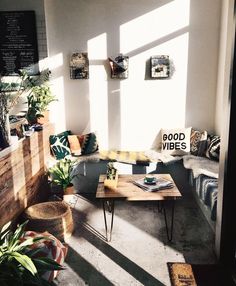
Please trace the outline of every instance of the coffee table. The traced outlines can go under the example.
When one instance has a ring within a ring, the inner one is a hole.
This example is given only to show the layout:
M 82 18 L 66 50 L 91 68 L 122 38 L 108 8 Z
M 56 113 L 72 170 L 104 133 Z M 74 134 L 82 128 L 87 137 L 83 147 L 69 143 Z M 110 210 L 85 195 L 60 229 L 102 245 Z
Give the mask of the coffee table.
M 143 190 L 139 187 L 133 184 L 132 182 L 139 179 L 144 178 L 145 174 L 141 174 L 137 175 L 134 175 L 119 175 L 117 188 L 113 189 L 108 189 L 104 187 L 104 181 L 107 175 L 100 175 L 96 194 L 96 198 L 102 200 L 105 227 L 106 235 L 106 240 L 111 242 L 112 228 L 113 230 L 114 209 L 116 200 L 139 201 L 158 201 L 157 207 L 159 212 L 164 214 L 165 224 L 167 237 L 170 242 L 173 236 L 173 227 L 174 217 L 175 203 L 176 199 L 183 197 L 180 192 L 176 186 L 170 174 L 152 174 L 157 178 L 163 178 L 172 181 L 175 187 L 169 189 L 165 189 L 154 192 L 147 192 Z M 171 210 L 170 227 L 167 220 L 166 207 L 167 202 L 171 202 Z M 106 210 L 111 213 L 111 222 L 109 234 L 108 233 Z

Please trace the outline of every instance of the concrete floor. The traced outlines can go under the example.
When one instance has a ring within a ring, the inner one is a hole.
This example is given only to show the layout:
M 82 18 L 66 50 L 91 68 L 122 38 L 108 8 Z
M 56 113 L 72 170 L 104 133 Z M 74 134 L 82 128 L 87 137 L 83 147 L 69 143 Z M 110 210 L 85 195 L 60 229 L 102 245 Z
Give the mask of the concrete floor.
M 167 241 L 163 214 L 159 213 L 157 209 L 157 203 L 153 202 L 130 202 L 120 201 L 116 203 L 112 241 L 108 243 L 104 239 L 104 221 L 101 203 L 95 199 L 87 199 L 82 196 L 78 196 L 78 200 L 73 212 L 75 227 L 75 231 L 72 236 L 67 242 L 69 246 L 69 252 L 65 262 L 66 270 L 61 271 L 54 283 L 61 286 L 93 285 L 97 286 L 116 285 L 128 286 L 135 285 L 170 285 L 169 277 L 166 262 L 187 262 L 197 264 L 208 264 L 216 262 L 214 250 L 214 235 L 208 224 L 197 206 L 191 195 L 184 197 L 176 203 L 174 226 L 174 235 L 172 243 Z

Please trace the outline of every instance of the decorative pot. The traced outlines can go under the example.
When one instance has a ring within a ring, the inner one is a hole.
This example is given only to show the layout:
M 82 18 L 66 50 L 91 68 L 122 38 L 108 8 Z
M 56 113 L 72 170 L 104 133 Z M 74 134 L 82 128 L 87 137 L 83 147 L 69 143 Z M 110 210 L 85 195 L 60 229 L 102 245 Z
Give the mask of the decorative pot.
M 64 189 L 64 195 L 68 195 L 75 194 L 75 192 L 73 184 L 72 184 L 68 186 Z
M 118 180 L 118 172 L 116 171 L 113 178 L 106 178 L 104 181 L 104 187 L 108 189 L 115 189 L 117 188 Z
M 37 117 L 37 123 L 42 125 L 49 122 L 49 111 L 47 110 L 43 112 L 42 113 L 43 116 L 41 116 Z

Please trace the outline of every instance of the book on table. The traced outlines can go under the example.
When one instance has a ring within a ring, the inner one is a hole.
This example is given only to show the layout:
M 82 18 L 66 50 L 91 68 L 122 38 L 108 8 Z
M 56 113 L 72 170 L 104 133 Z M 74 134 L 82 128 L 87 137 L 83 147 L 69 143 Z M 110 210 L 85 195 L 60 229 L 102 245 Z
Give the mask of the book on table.
M 162 178 L 160 178 L 156 179 L 152 184 L 145 182 L 145 178 L 143 178 L 141 179 L 132 181 L 135 185 L 143 189 L 144 191 L 153 192 L 165 189 L 169 189 L 174 187 L 174 185 L 172 181 Z

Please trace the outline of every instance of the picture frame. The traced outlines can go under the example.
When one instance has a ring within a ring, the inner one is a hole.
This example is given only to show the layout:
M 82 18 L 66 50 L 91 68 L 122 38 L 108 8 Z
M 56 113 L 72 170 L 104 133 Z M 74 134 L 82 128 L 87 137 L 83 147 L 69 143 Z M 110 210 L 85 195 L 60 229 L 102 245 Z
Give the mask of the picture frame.
M 170 74 L 170 63 L 169 56 L 167 55 L 158 55 L 156 56 L 151 56 L 150 61 L 150 77 L 154 79 L 162 79 L 169 78 Z
M 70 78 L 73 79 L 88 79 L 89 77 L 89 64 L 88 53 L 86 52 L 75 52 L 71 55 L 70 64 Z
M 108 58 L 111 70 L 111 78 L 116 79 L 127 79 L 128 77 L 128 72 L 129 58 L 130 57 L 119 54 L 116 58 L 110 57 Z

